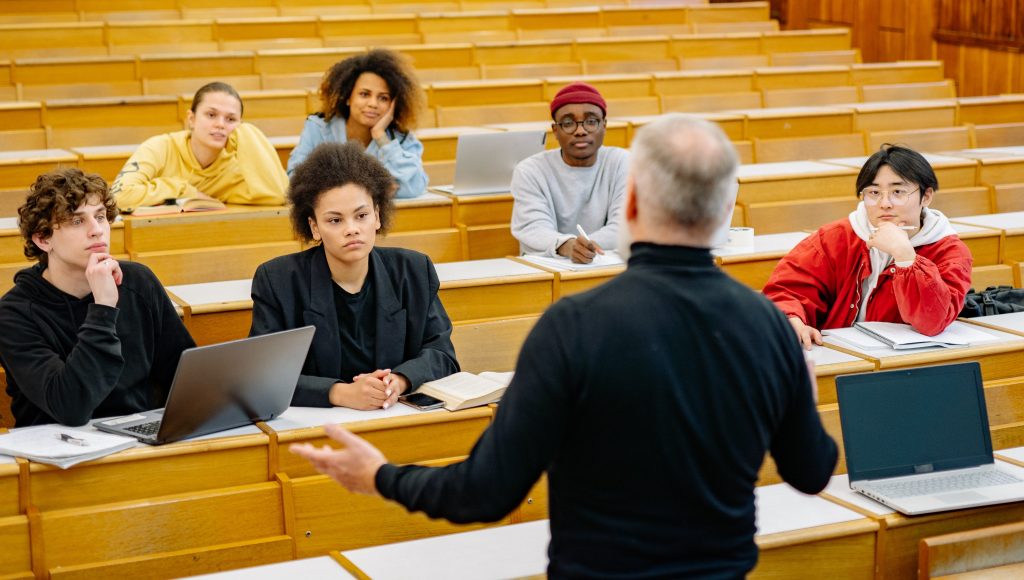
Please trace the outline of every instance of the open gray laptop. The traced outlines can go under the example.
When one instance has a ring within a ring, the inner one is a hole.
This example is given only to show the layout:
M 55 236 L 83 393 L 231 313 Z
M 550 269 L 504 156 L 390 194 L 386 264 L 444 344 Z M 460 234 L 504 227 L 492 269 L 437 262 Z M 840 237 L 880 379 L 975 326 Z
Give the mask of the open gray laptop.
M 528 130 L 487 133 L 468 133 L 459 135 L 457 145 L 454 184 L 450 186 L 432 186 L 432 189 L 455 195 L 470 195 L 509 192 L 514 167 L 522 160 L 544 150 L 547 130 Z
M 1016 475 L 1013 468 L 994 460 L 980 369 L 978 362 L 965 363 L 841 376 L 835 378 L 847 466 L 851 488 L 904 514 L 913 515 L 1024 500 L 1024 481 Z
M 289 408 L 315 329 L 312 325 L 299 328 L 182 351 L 165 408 L 92 423 L 94 427 L 102 431 L 135 437 L 144 443 L 156 445 L 216 432 L 271 419 Z

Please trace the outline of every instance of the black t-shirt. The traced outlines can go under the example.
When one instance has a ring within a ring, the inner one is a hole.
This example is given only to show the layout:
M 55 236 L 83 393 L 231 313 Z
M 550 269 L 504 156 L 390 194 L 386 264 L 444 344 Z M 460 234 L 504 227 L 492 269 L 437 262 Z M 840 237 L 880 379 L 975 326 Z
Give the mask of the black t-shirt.
M 371 266 L 363 286 L 358 293 L 350 294 L 337 284 L 333 284 L 334 299 L 338 320 L 342 364 L 340 380 L 344 382 L 352 382 L 354 376 L 376 370 L 375 361 L 376 331 L 376 294 Z

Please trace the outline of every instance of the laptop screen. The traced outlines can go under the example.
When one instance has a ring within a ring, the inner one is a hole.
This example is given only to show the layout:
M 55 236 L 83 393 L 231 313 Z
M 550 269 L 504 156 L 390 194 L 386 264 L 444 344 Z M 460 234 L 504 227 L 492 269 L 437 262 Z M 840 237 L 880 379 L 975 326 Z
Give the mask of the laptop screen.
M 979 363 L 967 363 L 869 373 L 836 377 L 836 384 L 847 466 L 851 481 L 901 476 L 975 466 L 993 462 L 991 441 Z

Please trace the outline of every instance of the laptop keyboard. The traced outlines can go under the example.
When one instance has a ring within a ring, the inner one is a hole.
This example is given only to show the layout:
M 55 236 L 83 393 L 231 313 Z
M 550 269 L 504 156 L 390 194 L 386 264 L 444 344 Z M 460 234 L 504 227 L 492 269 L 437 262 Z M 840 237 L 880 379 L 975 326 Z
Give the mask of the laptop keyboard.
M 153 436 L 158 432 L 161 422 L 160 420 L 127 427 L 124 430 L 145 436 Z
M 880 495 L 892 498 L 901 498 L 934 494 L 1016 483 L 1020 484 L 1021 480 L 1013 476 L 999 471 L 977 471 L 946 476 L 923 478 L 915 478 L 901 481 L 885 482 L 875 482 L 866 487 Z

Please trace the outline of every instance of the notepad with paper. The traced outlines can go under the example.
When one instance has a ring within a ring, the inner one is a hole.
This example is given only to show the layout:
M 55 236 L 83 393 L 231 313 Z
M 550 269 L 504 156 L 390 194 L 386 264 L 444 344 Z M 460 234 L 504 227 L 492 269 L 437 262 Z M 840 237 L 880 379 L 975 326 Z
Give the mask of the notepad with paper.
M 54 425 L 22 428 L 0 435 L 0 453 L 24 458 L 34 462 L 51 464 L 66 469 L 76 464 L 101 457 L 135 446 L 137 442 L 132 438 Z
M 512 378 L 513 372 L 483 372 L 479 374 L 464 372 L 459 372 L 447 377 L 424 383 L 417 392 L 432 396 L 445 402 L 445 408 L 450 411 L 454 411 L 487 404 L 500 400 Z
M 902 323 L 878 322 L 855 322 L 854 328 L 889 347 L 898 350 L 912 349 L 930 347 L 941 347 L 950 348 L 970 346 L 972 343 L 993 341 L 993 337 L 980 330 L 974 329 L 965 324 L 956 322 L 940 334 L 933 336 L 928 336 L 914 330 L 910 325 Z
M 193 212 L 226 209 L 226 205 L 220 201 L 215 199 L 202 197 L 204 198 L 186 198 L 168 199 L 162 204 L 154 206 L 142 206 L 134 208 L 130 213 L 137 217 L 143 217 L 172 214 L 186 212 Z
M 554 257 L 535 255 L 523 255 L 522 259 L 531 263 L 557 270 L 582 271 L 622 265 L 625 263 L 621 256 L 611 249 L 602 254 L 597 254 L 591 263 L 585 264 L 573 262 L 570 258 L 560 256 Z

